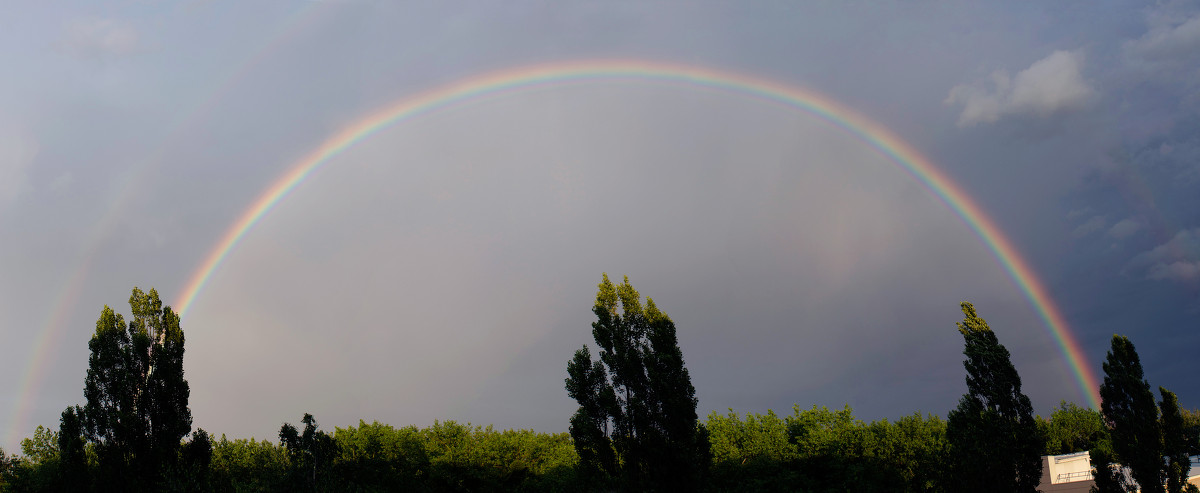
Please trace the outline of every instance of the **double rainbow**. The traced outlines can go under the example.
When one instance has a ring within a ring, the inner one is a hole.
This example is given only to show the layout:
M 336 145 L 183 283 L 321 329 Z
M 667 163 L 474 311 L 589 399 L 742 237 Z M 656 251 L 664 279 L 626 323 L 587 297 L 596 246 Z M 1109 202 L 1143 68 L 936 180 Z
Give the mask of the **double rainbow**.
M 189 279 L 177 306 L 181 316 L 185 316 L 213 274 L 245 235 L 273 208 L 312 173 L 341 152 L 394 123 L 478 99 L 507 93 L 576 82 L 616 81 L 636 81 L 685 86 L 733 93 L 804 111 L 819 117 L 865 143 L 902 168 L 931 191 L 979 236 L 1033 307 L 1056 342 L 1089 405 L 1094 409 L 1100 409 L 1097 378 L 1062 315 L 1036 274 L 990 217 L 972 200 L 968 193 L 951 180 L 927 158 L 883 126 L 816 92 L 752 76 L 686 65 L 632 60 L 593 60 L 544 64 L 488 73 L 446 85 L 403 99 L 356 122 L 333 136 L 293 165 L 241 214 Z

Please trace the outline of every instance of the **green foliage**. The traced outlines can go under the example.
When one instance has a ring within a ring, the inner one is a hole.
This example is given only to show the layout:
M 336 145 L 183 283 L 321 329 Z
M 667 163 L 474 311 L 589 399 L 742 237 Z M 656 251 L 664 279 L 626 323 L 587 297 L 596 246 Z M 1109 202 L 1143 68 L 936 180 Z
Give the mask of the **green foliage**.
M 1161 411 L 1161 427 L 1163 443 L 1163 452 L 1167 460 L 1167 493 L 1179 493 L 1183 492 L 1188 479 L 1190 464 L 1186 442 L 1187 438 L 1177 396 L 1163 387 L 1158 387 L 1163 400 L 1158 403 Z
M 1039 484 L 1042 470 L 1040 455 L 1044 447 L 1029 399 L 1021 391 L 1021 381 L 1007 350 L 970 303 L 962 302 L 961 307 L 965 317 L 957 326 L 965 341 L 965 349 L 968 393 L 961 398 L 958 407 L 949 413 L 947 435 L 950 444 L 952 489 L 964 491 L 1034 492 Z
M 946 457 L 945 422 L 935 416 L 910 415 L 893 422 L 885 420 L 867 424 L 855 418 L 849 408 L 833 412 L 822 406 L 803 411 L 796 405 L 792 415 L 782 420 L 773 411 L 766 414 L 747 414 L 744 420 L 732 412 L 724 416 L 712 413 L 707 417 L 714 463 L 711 478 L 711 489 L 721 491 L 941 491 L 939 472 Z
M 210 467 L 210 479 L 213 490 L 223 492 L 252 492 L 285 491 L 287 474 L 291 467 L 286 449 L 267 440 L 239 439 L 230 441 L 223 434 L 221 439 L 213 443 Z
M 191 439 L 180 448 L 178 465 L 172 470 L 166 471 L 164 482 L 168 489 L 174 491 L 198 492 L 213 490 L 210 481 L 213 453 L 213 445 L 209 435 L 204 429 L 197 429 L 192 435 Z
M 707 424 L 713 459 L 711 486 L 718 491 L 784 491 L 801 479 L 795 465 L 799 455 L 796 445 L 789 441 L 788 423 L 770 410 L 765 415 L 749 413 L 742 419 L 730 409 L 728 414 L 723 416 L 713 412 L 709 414 Z
M 429 486 L 436 491 L 551 491 L 566 490 L 574 482 L 572 472 L 578 460 L 568 436 L 564 434 L 547 434 L 524 430 L 507 430 L 499 433 L 491 427 L 481 428 L 445 420 L 422 430 L 430 465 Z
M 32 437 L 21 440 L 22 457 L 11 462 L 7 489 L 15 491 L 50 491 L 59 489 L 60 463 L 60 455 L 58 443 L 58 433 L 39 425 L 36 428 Z
M 332 437 L 323 431 L 318 430 L 318 424 L 311 414 L 305 413 L 301 421 L 305 426 L 302 433 L 289 423 L 282 425 L 279 435 L 281 445 L 287 449 L 291 466 L 292 485 L 298 488 L 302 485 L 306 489 L 314 491 L 325 490 L 330 484 L 330 470 L 337 451 L 337 446 Z
M 336 428 L 334 436 L 339 448 L 339 455 L 334 463 L 337 475 L 345 481 L 342 485 L 348 490 L 369 491 L 410 491 L 416 489 L 428 477 L 429 459 L 426 453 L 424 439 L 416 427 L 412 426 L 399 429 L 376 422 L 368 424 L 360 420 L 358 427 Z
M 1181 409 L 1181 414 L 1185 436 L 1185 444 L 1189 455 L 1200 455 L 1200 410 L 1194 409 Z
M 333 436 L 317 430 L 316 420 L 305 414 L 303 433 L 285 423 L 280 432 L 281 446 L 287 451 L 284 469 L 290 471 L 289 488 L 325 491 L 562 491 L 578 489 L 574 471 L 578 461 L 568 434 L 547 434 L 524 430 L 497 431 L 492 428 L 466 425 L 451 421 L 436 422 L 423 430 L 412 426 L 399 429 L 376 422 L 371 424 L 360 421 L 358 427 L 336 428 Z
M 40 425 L 35 428 L 33 437 L 24 439 L 21 442 L 22 453 L 26 460 L 33 464 L 43 464 L 53 462 L 57 462 L 59 458 L 58 433 Z
M 1110 425 L 1113 450 L 1120 463 L 1131 469 L 1133 478 L 1141 487 L 1143 492 L 1161 492 L 1164 475 L 1162 457 L 1162 438 L 1158 418 L 1158 409 L 1148 383 L 1143 377 L 1143 371 L 1134 346 L 1126 337 L 1114 335 L 1103 366 L 1105 377 L 1100 390 L 1103 415 Z
M 707 427 L 709 431 L 712 456 L 715 463 L 725 463 L 743 465 L 761 463 L 777 463 L 793 461 L 798 457 L 795 444 L 788 440 L 788 423 L 769 410 L 765 415 L 748 412 L 744 421 L 730 409 L 728 414 L 723 416 L 713 412 L 707 417 Z
M 626 488 L 660 490 L 697 489 L 710 462 L 707 432 L 699 422 L 696 412 L 697 399 L 678 344 L 674 322 L 648 298 L 643 308 L 640 295 L 625 278 L 622 284 L 614 285 L 604 273 L 593 309 L 598 320 L 592 324 L 594 340 L 600 348 L 599 362 L 593 362 L 586 346 L 577 352 L 568 365 L 567 392 L 581 405 L 571 420 L 571 434 L 586 471 L 594 475 L 611 476 L 618 469 L 621 482 Z
M 1052 412 L 1050 419 L 1038 419 L 1038 426 L 1041 434 L 1045 439 L 1046 443 L 1043 453 L 1047 455 L 1058 455 L 1093 450 L 1100 442 L 1108 439 L 1108 431 L 1102 415 L 1099 411 L 1081 407 L 1073 403 L 1061 401 L 1059 407 Z
M 0 450 L 0 491 L 10 491 L 11 485 L 10 483 L 13 476 L 12 471 L 13 473 L 14 459 L 6 455 L 2 448 Z

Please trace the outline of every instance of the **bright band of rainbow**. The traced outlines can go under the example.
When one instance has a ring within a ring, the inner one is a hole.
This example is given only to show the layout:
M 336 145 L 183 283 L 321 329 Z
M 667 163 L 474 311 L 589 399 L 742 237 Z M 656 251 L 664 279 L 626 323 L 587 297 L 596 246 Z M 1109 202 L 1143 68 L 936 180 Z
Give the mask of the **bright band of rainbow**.
M 1060 311 L 1035 273 L 989 216 L 955 183 L 915 149 L 884 127 L 819 93 L 769 80 L 706 68 L 658 62 L 630 60 L 593 60 L 545 64 L 487 73 L 442 86 L 402 100 L 370 115 L 345 128 L 296 163 L 245 210 L 189 279 L 178 304 L 180 316 L 185 316 L 209 279 L 247 232 L 309 175 L 339 153 L 388 126 L 397 122 L 473 100 L 505 93 L 574 82 L 627 81 L 663 83 L 730 92 L 805 111 L 819 117 L 869 145 L 889 160 L 897 164 L 930 190 L 980 237 L 1039 315 L 1055 341 L 1077 381 L 1082 395 L 1093 409 L 1100 409 L 1097 378 Z

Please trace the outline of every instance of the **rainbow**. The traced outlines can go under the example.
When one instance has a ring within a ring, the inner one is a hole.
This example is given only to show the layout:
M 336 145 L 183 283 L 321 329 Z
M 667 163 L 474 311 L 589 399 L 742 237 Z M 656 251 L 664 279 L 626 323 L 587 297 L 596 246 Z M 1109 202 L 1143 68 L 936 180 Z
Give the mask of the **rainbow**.
M 1099 409 L 1098 380 L 1061 312 L 1034 271 L 996 224 L 971 198 L 967 193 L 918 151 L 884 127 L 823 95 L 806 89 L 752 76 L 700 67 L 638 60 L 592 60 L 542 64 L 492 72 L 447 84 L 401 100 L 346 127 L 292 165 L 286 173 L 271 185 L 241 214 L 187 281 L 178 304 L 180 316 L 185 316 L 213 274 L 245 235 L 285 197 L 309 176 L 336 155 L 394 123 L 483 98 L 548 86 L 579 82 L 614 81 L 636 81 L 678 85 L 734 93 L 811 113 L 867 144 L 889 160 L 899 165 L 960 217 L 982 240 L 1041 318 L 1075 377 L 1081 392 L 1093 409 Z

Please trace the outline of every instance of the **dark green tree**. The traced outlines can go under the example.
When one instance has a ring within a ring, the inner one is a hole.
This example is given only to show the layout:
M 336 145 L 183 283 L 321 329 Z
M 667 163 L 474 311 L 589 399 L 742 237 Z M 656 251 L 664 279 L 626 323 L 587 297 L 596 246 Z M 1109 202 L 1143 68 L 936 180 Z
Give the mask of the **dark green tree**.
M 1200 455 L 1200 410 L 1192 409 L 1181 409 L 1181 413 L 1185 435 L 1185 443 L 1189 456 L 1194 455 Z
M 696 413 L 697 399 L 677 341 L 675 324 L 648 298 L 644 307 L 638 294 L 626 277 L 622 285 L 614 285 L 605 274 L 600 284 L 593 311 L 598 320 L 592 324 L 594 340 L 600 349 L 599 361 L 593 362 L 586 346 L 578 351 L 568 365 L 567 391 L 581 405 L 571 420 L 571 434 L 586 470 L 610 473 L 617 471 L 626 488 L 658 490 L 696 489 L 710 462 L 707 434 Z
M 1113 450 L 1120 463 L 1130 468 L 1133 480 L 1137 482 L 1143 492 L 1163 492 L 1163 461 L 1161 433 L 1158 418 L 1158 409 L 1148 383 L 1143 377 L 1143 370 L 1133 344 L 1126 337 L 1114 335 L 1103 367 L 1105 377 L 1100 389 L 1102 413 L 1109 425 Z
M 608 379 L 604 365 L 599 361 L 592 362 L 589 347 L 585 346 L 576 352 L 568 367 L 568 377 L 566 381 L 566 388 L 570 397 L 577 400 L 580 406 L 570 420 L 569 429 L 585 475 L 595 478 L 612 477 L 618 474 L 617 460 L 610 436 L 610 419 L 618 412 L 616 395 Z
M 706 472 L 711 461 L 710 446 L 706 427 L 698 422 L 697 408 L 698 400 L 678 344 L 675 323 L 664 313 L 659 310 L 652 299 L 648 298 L 643 312 L 648 329 L 646 338 L 649 344 L 644 356 L 648 387 L 648 399 L 651 418 L 642 443 L 649 455 L 648 465 L 651 476 L 657 479 L 672 478 L 659 484 L 660 489 L 674 489 L 679 486 L 695 489 L 700 487 L 699 482 Z M 632 293 L 634 303 L 638 295 L 625 280 L 625 284 Z
M 81 418 L 82 409 L 77 406 L 65 408 L 60 419 L 60 427 L 57 439 L 60 458 L 60 479 L 63 491 L 81 491 L 87 488 L 88 481 L 85 448 Z
M 171 490 L 198 492 L 212 490 L 209 479 L 213 453 L 211 437 L 204 429 L 198 429 L 192 433 L 191 439 L 180 448 L 180 457 L 178 469 L 168 474 L 168 484 Z
M 1163 440 L 1163 452 L 1167 459 L 1166 469 L 1167 481 L 1167 492 L 1172 493 L 1180 493 L 1188 491 L 1188 479 L 1190 467 L 1187 439 L 1187 434 L 1177 397 L 1174 393 L 1160 386 L 1159 390 L 1163 400 L 1158 403 L 1161 413 L 1161 428 Z
M 305 413 L 301 421 L 305 426 L 303 432 L 299 432 L 294 426 L 289 423 L 282 425 L 279 434 L 281 445 L 286 448 L 291 459 L 295 483 L 303 484 L 313 491 L 319 491 L 329 479 L 326 474 L 337 452 L 337 446 L 332 437 L 323 431 L 318 430 L 318 423 L 311 414 Z M 323 473 L 319 478 L 318 473 Z
M 122 316 L 105 305 L 89 345 L 91 352 L 85 386 L 86 405 L 83 410 L 83 434 L 95 447 L 99 464 L 98 485 L 116 490 L 136 490 L 159 489 L 162 476 L 175 467 L 182 438 L 190 431 L 191 417 L 188 402 L 190 391 L 183 374 L 182 362 L 184 339 L 178 315 L 161 303 L 156 290 L 143 292 L 135 286 L 129 300 L 133 315 L 127 325 Z
M 1093 475 L 1094 483 L 1090 491 L 1094 493 L 1125 493 L 1134 489 L 1128 482 L 1126 476 L 1115 461 L 1115 454 L 1112 450 L 1111 442 L 1107 439 L 1094 446 L 1089 452 Z
M 184 335 L 179 323 L 181 319 L 168 308 L 164 309 L 155 289 L 146 294 L 135 288 L 129 300 L 132 310 L 131 331 L 150 334 L 152 342 L 147 373 L 144 377 L 151 458 L 152 467 L 159 472 L 177 469 L 177 460 L 182 440 L 191 430 L 192 418 L 188 403 L 190 395 L 190 387 L 184 376 L 183 362 L 184 350 Z
M 966 369 L 968 393 L 961 398 L 958 407 L 948 414 L 947 435 L 951 451 L 951 489 L 958 491 L 1034 492 L 1038 486 L 1042 470 L 1040 457 L 1044 444 L 1034 417 L 1029 399 L 1021 391 L 1021 381 L 1007 350 L 970 303 L 964 302 L 960 305 L 966 319 L 956 325 L 965 340 Z

